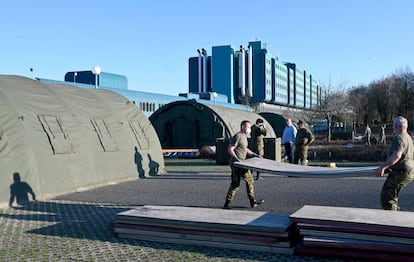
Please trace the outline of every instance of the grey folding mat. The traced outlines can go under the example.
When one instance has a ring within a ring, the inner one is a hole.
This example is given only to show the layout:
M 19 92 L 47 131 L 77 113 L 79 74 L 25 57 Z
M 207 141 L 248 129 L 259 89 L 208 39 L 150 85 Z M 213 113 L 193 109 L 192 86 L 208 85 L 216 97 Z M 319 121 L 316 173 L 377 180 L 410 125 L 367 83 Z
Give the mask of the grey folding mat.
M 229 210 L 208 208 L 173 206 L 160 206 L 146 205 L 139 208 L 118 213 L 114 219 L 113 224 L 114 231 L 120 238 L 130 238 L 151 241 L 216 247 L 266 252 L 289 254 L 293 254 L 293 247 L 296 234 L 287 214 L 281 214 L 269 212 L 240 210 Z
M 370 176 L 374 176 L 377 166 L 336 168 L 327 167 L 309 166 L 305 166 L 287 163 L 280 162 L 268 159 L 255 157 L 239 162 L 235 162 L 234 165 L 238 167 L 260 172 L 270 174 L 287 176 L 294 177 L 327 177 L 331 178 L 340 177 L 349 177 Z
M 363 260 L 376 261 L 413 261 L 414 251 L 414 212 L 398 211 L 399 212 L 376 209 L 342 207 L 320 206 L 314 206 L 307 205 L 290 215 L 291 222 L 295 222 L 302 240 L 296 249 L 297 254 L 326 256 L 329 255 L 345 258 L 355 258 Z

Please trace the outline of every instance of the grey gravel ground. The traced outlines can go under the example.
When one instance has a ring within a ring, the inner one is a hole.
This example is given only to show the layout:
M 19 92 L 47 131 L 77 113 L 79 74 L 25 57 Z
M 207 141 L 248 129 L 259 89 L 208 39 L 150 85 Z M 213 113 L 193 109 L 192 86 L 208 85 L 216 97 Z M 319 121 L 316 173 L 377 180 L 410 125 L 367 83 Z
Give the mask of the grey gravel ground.
M 230 182 L 228 166 L 215 166 L 214 161 L 196 160 L 170 160 L 166 162 L 168 174 L 94 189 L 82 192 L 59 196 L 51 200 L 32 203 L 24 207 L 0 209 L 0 261 L 343 261 L 339 259 L 293 256 L 194 246 L 169 244 L 117 238 L 111 231 L 111 221 L 116 213 L 146 204 L 193 206 L 216 208 L 221 208 Z M 293 213 L 305 204 L 375 208 L 379 208 L 379 192 L 384 181 L 384 178 L 304 179 L 282 177 L 263 174 L 264 178 L 256 182 L 257 196 L 266 200 L 257 210 L 287 213 Z M 414 184 L 413 182 L 401 192 L 400 201 L 402 210 L 414 211 Z M 247 196 L 243 184 L 235 199 L 234 208 L 249 210 Z

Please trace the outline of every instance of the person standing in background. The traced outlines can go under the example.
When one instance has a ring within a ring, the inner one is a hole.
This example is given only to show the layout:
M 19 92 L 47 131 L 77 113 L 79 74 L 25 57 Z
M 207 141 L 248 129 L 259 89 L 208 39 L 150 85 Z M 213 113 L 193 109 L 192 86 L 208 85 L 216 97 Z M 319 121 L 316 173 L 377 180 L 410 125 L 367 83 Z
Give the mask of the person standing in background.
M 292 123 L 292 121 L 289 117 L 286 121 L 286 126 L 284 129 L 282 137 L 282 144 L 284 145 L 285 149 L 285 153 L 288 158 L 289 163 L 293 163 L 294 159 L 295 143 L 295 139 L 297 134 L 297 130 L 295 126 Z
M 307 165 L 308 148 L 310 144 L 314 141 L 314 137 L 312 133 L 306 128 L 305 123 L 301 120 L 299 120 L 298 125 L 298 129 L 295 141 L 294 163 L 297 164 L 301 161 L 301 165 Z
M 365 131 L 365 135 L 364 133 L 366 140 L 366 145 L 371 145 L 371 129 L 367 123 L 367 125 Z
M 380 143 L 382 144 L 386 144 L 386 126 L 384 123 L 381 127 L 380 139 Z
M 264 136 L 266 136 L 267 132 L 263 119 L 258 118 L 260 119 L 257 119 L 255 125 L 252 126 L 251 131 L 252 147 L 252 151 L 257 154 L 262 158 L 264 157 Z M 256 172 L 256 179 L 257 181 L 260 177 L 260 172 Z

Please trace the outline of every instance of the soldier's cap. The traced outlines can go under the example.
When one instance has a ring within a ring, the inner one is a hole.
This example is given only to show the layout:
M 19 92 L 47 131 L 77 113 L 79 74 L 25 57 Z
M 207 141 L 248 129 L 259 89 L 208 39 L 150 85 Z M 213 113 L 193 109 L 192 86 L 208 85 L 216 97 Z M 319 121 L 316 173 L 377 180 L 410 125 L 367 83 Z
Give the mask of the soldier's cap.
M 305 122 L 301 120 L 299 120 L 297 124 L 300 125 L 301 124 L 305 124 Z

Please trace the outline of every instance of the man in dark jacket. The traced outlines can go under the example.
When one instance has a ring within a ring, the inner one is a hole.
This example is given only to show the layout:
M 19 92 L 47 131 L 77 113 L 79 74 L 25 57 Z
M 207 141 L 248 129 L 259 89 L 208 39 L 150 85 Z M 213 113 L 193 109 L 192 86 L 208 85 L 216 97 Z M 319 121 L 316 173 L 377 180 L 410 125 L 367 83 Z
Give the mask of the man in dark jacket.
M 297 164 L 301 161 L 301 165 L 307 165 L 308 148 L 310 144 L 314 141 L 314 137 L 311 131 L 310 131 L 306 128 L 305 123 L 301 120 L 299 120 L 298 125 L 298 129 L 295 141 L 294 163 Z
M 252 150 L 252 151 L 257 154 L 262 158 L 263 158 L 264 154 L 264 136 L 266 136 L 267 132 L 267 130 L 262 119 L 260 119 L 260 118 L 256 120 L 256 124 L 251 127 Z M 260 172 L 256 172 L 256 180 L 258 180 L 260 176 Z

